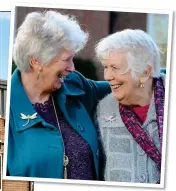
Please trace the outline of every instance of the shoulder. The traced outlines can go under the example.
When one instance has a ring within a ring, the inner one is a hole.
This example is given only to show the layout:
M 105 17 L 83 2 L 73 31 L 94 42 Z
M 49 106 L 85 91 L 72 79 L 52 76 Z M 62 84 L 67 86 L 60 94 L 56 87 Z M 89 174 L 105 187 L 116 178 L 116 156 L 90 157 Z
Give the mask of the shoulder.
M 88 80 L 80 73 L 76 71 L 70 73 L 69 74 L 65 80 L 65 81 L 67 84 L 71 84 L 76 86 L 81 87 L 83 86 L 83 81 L 84 81 Z
M 98 108 L 109 108 L 110 107 L 114 104 L 118 105 L 117 104 L 117 102 L 113 94 L 114 93 L 111 93 L 109 94 L 101 100 L 100 100 L 98 104 Z
M 96 112 L 96 115 L 99 126 L 100 129 L 104 127 L 124 127 L 123 120 L 122 122 L 121 116 L 119 110 L 119 103 L 115 98 L 113 94 L 114 93 L 110 93 L 104 98 L 100 101 L 99 101 Z
M 80 72 L 76 71 L 69 73 L 67 77 L 69 79 L 75 80 L 86 79 Z
M 99 100 L 101 99 L 106 95 L 111 92 L 111 89 L 109 83 L 106 81 L 96 81 L 89 79 L 85 77 L 80 73 L 76 71 L 71 73 L 70 73 L 66 79 L 65 78 L 66 86 L 70 86 L 78 88 L 84 91 L 87 95 L 88 96 L 92 95 L 92 99 Z
M 97 106 L 97 115 L 99 116 L 109 114 L 114 112 L 118 110 L 119 104 L 117 100 L 115 98 L 113 94 L 114 93 L 111 93 L 109 94 L 101 100 L 99 102 Z
M 66 82 L 67 85 L 77 86 L 75 87 L 86 90 L 88 88 L 92 88 L 95 86 L 92 84 L 96 84 L 96 81 L 89 79 L 83 76 L 80 72 L 77 71 L 71 72 L 67 77 L 64 82 Z

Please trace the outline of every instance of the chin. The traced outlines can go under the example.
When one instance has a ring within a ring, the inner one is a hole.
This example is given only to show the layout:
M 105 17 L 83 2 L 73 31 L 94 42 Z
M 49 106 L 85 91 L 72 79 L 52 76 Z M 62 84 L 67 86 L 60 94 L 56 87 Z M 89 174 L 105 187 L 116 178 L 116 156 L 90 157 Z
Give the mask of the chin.
M 125 101 L 123 96 L 121 96 L 117 95 L 119 96 L 115 95 L 115 99 L 120 103 L 124 105 L 126 105 L 126 101 Z
M 120 94 L 113 93 L 116 100 L 119 101 L 124 98 L 121 97 L 123 96 L 118 95 Z

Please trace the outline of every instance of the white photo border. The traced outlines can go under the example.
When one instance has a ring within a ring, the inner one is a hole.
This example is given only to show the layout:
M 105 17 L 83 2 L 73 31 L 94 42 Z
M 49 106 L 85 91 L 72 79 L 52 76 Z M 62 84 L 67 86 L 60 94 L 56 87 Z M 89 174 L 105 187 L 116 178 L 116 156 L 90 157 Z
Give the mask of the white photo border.
M 165 10 L 147 9 L 123 8 L 111 7 L 89 6 L 68 5 L 60 4 L 36 3 L 17 3 L 13 3 L 11 7 L 11 17 L 10 36 L 9 57 L 8 80 L 7 94 L 6 113 L 5 133 L 4 150 L 3 174 L 3 179 L 8 180 L 32 181 L 44 182 L 57 183 L 67 183 L 78 184 L 93 185 L 120 186 L 133 187 L 164 188 L 165 173 L 166 157 L 166 147 L 167 131 L 169 98 L 170 73 L 171 53 L 172 26 L 173 20 L 173 10 Z M 44 178 L 26 177 L 6 176 L 7 160 L 8 136 L 9 117 L 10 103 L 11 78 L 12 67 L 12 54 L 14 34 L 15 16 L 15 8 L 20 6 L 21 7 L 55 8 L 64 9 L 86 10 L 103 11 L 129 12 L 142 13 L 168 14 L 169 18 L 168 29 L 167 54 L 166 73 L 165 99 L 164 110 L 163 138 L 162 155 L 161 175 L 161 179 L 160 184 L 141 183 L 125 182 L 98 181 L 82 180 L 68 180 L 62 179 Z

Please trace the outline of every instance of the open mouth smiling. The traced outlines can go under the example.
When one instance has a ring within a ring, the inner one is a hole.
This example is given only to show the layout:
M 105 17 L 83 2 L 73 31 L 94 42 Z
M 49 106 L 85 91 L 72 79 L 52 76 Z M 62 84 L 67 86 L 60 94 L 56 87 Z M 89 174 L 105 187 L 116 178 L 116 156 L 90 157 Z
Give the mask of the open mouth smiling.
M 66 78 L 66 75 L 60 74 L 58 74 L 57 76 L 61 81 L 65 80 L 63 79 Z
M 113 89 L 117 89 L 120 88 L 122 84 L 114 84 L 116 85 L 111 85 L 112 90 Z

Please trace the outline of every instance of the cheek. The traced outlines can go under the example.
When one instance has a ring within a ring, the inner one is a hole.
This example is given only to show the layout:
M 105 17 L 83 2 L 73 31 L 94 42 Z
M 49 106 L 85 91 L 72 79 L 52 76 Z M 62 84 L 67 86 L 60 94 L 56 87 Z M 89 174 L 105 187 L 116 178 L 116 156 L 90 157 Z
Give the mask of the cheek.
M 49 72 L 46 76 L 46 80 L 51 81 L 53 81 L 56 77 L 56 75 L 55 74 L 50 72 L 50 74 Z
M 122 90 L 121 93 L 125 95 L 123 96 L 129 95 L 133 92 L 136 87 L 136 84 L 130 76 L 126 77 L 128 78 L 124 78 L 123 83 L 123 88 L 120 90 Z
M 47 79 L 49 80 L 49 79 L 53 80 L 57 79 L 58 73 L 58 69 L 55 69 L 51 70 L 49 73 L 48 71 L 48 76 L 49 76 L 51 77 Z
M 138 86 L 137 82 L 132 79 L 131 78 L 128 82 L 128 86 L 127 84 L 128 87 L 126 88 L 128 92 L 128 94 L 130 94 L 134 92 L 135 92 L 138 87 Z
M 51 72 L 48 72 L 45 76 L 43 83 L 48 86 L 52 86 L 55 82 L 56 84 L 56 82 L 58 78 L 56 74 L 56 73 L 49 71 Z

